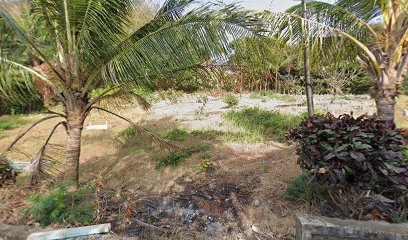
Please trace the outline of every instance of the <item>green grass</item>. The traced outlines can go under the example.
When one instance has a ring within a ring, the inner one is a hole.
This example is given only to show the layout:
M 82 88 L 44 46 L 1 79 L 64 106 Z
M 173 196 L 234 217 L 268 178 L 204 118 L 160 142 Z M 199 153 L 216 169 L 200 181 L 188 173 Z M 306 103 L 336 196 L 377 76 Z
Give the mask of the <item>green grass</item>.
M 191 135 L 199 138 L 203 140 L 214 140 L 224 135 L 224 132 L 216 130 L 196 130 L 191 132 Z
M 226 142 L 236 142 L 255 143 L 260 142 L 264 139 L 258 134 L 254 134 L 247 131 L 241 131 L 235 132 L 229 131 L 207 130 L 196 130 L 192 132 L 191 131 L 191 135 L 199 138 L 202 140 L 208 140 L 212 141 L 217 139 L 222 140 Z
M 294 116 L 294 115 L 283 114 L 278 112 L 271 112 L 259 109 L 260 108 L 249 108 L 239 111 L 230 111 L 223 115 L 223 118 L 229 121 L 237 127 L 241 128 L 243 133 L 240 133 L 241 137 L 247 138 L 250 137 L 254 140 L 264 139 L 265 140 L 272 139 L 285 142 L 286 140 L 285 136 L 290 129 L 298 127 L 301 122 L 305 116 L 303 115 Z
M 0 119 L 0 137 L 2 137 L 5 131 L 23 126 L 27 124 L 29 122 L 20 115 L 15 115 L 11 116 L 5 116 Z
M 9 121 L 0 121 L 0 131 L 8 130 L 16 127 L 16 123 Z
M 295 97 L 290 95 L 286 95 L 278 94 L 272 91 L 259 91 L 261 92 L 252 93 L 250 97 L 252 99 L 261 99 L 264 101 L 266 101 L 266 99 L 274 99 L 282 101 L 291 103 L 296 102 L 296 98 Z
M 27 124 L 29 121 L 25 119 L 22 115 L 12 115 L 14 116 L 9 115 L 11 116 L 5 116 L 0 119 L 0 131 L 8 130 L 11 129 L 19 127 Z
M 157 159 L 158 163 L 156 164 L 156 168 L 157 170 L 161 170 L 167 166 L 172 166 L 174 167 L 180 165 L 180 164 L 185 162 L 187 158 L 188 158 L 192 155 L 192 151 L 188 150 L 179 150 L 181 151 L 172 152 L 165 156 L 159 157 Z
M 173 141 L 177 141 L 182 142 L 187 140 L 188 136 L 189 135 L 187 131 L 183 129 L 176 128 L 172 130 L 164 137 L 167 139 Z

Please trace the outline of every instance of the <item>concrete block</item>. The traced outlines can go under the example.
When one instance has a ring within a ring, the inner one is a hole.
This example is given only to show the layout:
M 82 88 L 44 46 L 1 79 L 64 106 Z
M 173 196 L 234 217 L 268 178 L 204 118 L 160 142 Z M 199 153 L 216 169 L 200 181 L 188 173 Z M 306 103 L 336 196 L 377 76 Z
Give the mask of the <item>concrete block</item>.
M 108 233 L 109 232 L 111 228 L 111 224 L 102 224 L 100 225 L 91 226 L 83 227 L 66 229 L 62 229 L 53 231 L 34 233 L 28 236 L 27 240 L 52 240 L 61 239 L 74 238 L 98 234 Z
M 304 215 L 298 215 L 296 218 L 296 240 L 372 240 L 408 240 L 408 224 L 392 224 L 380 221 L 367 221 L 345 220 L 318 216 Z

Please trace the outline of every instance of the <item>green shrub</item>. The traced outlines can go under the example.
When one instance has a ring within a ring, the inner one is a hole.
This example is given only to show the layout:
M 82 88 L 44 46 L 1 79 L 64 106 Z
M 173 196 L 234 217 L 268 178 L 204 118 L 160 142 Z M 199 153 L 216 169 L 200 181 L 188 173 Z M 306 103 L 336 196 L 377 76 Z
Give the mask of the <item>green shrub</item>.
M 306 202 L 310 204 L 316 201 L 321 201 L 327 199 L 327 195 L 326 190 L 324 185 L 319 184 L 313 180 L 312 176 L 307 173 L 303 173 L 292 181 L 290 185 L 287 189 L 284 196 L 286 200 L 297 202 Z
M 396 216 L 407 212 L 408 194 L 408 165 L 404 160 L 402 155 L 403 147 L 403 136 L 397 131 L 394 123 L 378 120 L 364 116 L 356 118 L 346 114 L 338 117 L 328 114 L 310 117 L 302 123 L 300 127 L 291 131 L 288 137 L 299 142 L 298 155 L 301 168 L 313 175 L 316 182 L 327 187 L 333 204 L 338 214 L 344 217 L 359 218 L 364 217 L 379 218 L 394 221 Z
M 181 142 L 187 140 L 188 136 L 188 132 L 187 131 L 183 129 L 175 128 L 166 135 L 165 138 L 172 141 L 179 141 Z
M 239 102 L 239 99 L 237 97 L 233 95 L 228 95 L 230 96 L 226 96 L 223 100 L 224 103 L 227 104 L 228 108 L 232 108 L 238 106 Z
M 132 137 L 136 135 L 137 133 L 136 129 L 132 127 L 128 127 L 130 128 L 127 128 L 118 133 L 117 137 L 121 138 L 125 138 L 123 139 L 127 140 Z
M 30 196 L 27 200 L 31 203 L 30 206 L 25 209 L 25 216 L 34 218 L 39 223 L 44 226 L 54 223 L 77 225 L 88 225 L 93 223 L 95 210 L 91 200 L 92 193 L 95 193 L 95 185 L 93 182 L 75 191 L 68 191 L 68 186 L 64 185 L 55 189 L 49 191 L 42 195 L 38 194 Z
M 292 115 L 284 114 L 277 112 L 271 112 L 259 109 L 260 108 L 249 108 L 239 111 L 230 111 L 223 115 L 224 119 L 231 121 L 235 125 L 250 133 L 255 136 L 255 135 L 259 135 L 267 139 L 273 139 L 283 141 L 285 141 L 285 137 L 287 132 L 291 129 L 297 127 L 304 118 L 304 115 L 300 115 L 296 116 Z
M 352 78 L 352 79 L 348 87 L 349 89 L 349 93 L 352 94 L 359 95 L 364 94 L 368 94 L 369 92 L 369 91 L 373 85 L 372 81 L 369 77 L 365 76 L 357 76 L 359 77 Z
M 161 170 L 167 166 L 177 166 L 180 164 L 185 162 L 187 158 L 188 158 L 192 155 L 192 151 L 188 150 L 179 150 L 181 151 L 172 152 L 169 154 L 165 156 L 157 158 L 158 162 L 156 166 L 157 171 L 158 170 Z
M 405 148 L 403 152 L 402 152 L 405 162 L 408 163 L 408 146 L 405 146 Z

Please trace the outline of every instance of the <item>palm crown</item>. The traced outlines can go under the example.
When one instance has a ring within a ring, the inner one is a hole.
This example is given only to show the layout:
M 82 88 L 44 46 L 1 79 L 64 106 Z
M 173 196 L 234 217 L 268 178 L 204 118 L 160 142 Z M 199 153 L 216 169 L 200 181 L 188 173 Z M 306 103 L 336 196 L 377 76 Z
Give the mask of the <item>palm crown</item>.
M 314 47 L 320 48 L 330 40 L 331 44 L 337 44 L 341 41 L 346 40 L 359 50 L 359 59 L 375 83 L 375 90 L 374 98 L 376 99 L 378 115 L 383 118 L 393 119 L 395 114 L 395 101 L 398 91 L 407 72 L 408 56 L 408 2 L 400 0 L 336 0 L 333 4 L 317 1 L 309 1 L 307 5 L 309 14 L 309 19 L 301 18 L 302 6 L 296 6 L 290 9 L 284 14 L 265 13 L 264 17 L 265 21 L 270 23 L 269 28 L 272 34 L 291 42 L 301 42 L 302 32 L 306 33 Z

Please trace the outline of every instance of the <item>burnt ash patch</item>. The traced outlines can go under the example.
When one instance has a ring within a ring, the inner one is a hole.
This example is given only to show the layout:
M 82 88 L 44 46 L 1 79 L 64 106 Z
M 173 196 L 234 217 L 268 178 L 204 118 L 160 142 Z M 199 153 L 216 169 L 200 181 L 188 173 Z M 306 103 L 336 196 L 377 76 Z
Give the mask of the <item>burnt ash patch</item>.
M 184 191 L 180 193 L 162 196 L 155 196 L 136 203 L 135 208 L 134 215 L 129 218 L 129 224 L 121 231 L 124 235 L 134 237 L 146 237 L 151 236 L 152 230 L 145 226 L 138 225 L 137 220 L 168 230 L 167 235 L 171 234 L 175 229 L 192 231 L 202 233 L 212 238 L 219 238 L 225 236 L 230 236 L 240 232 L 240 222 L 239 213 L 242 207 L 252 202 L 251 193 L 246 187 L 230 183 L 222 183 L 220 184 L 211 184 L 197 185 L 191 184 L 186 186 Z

